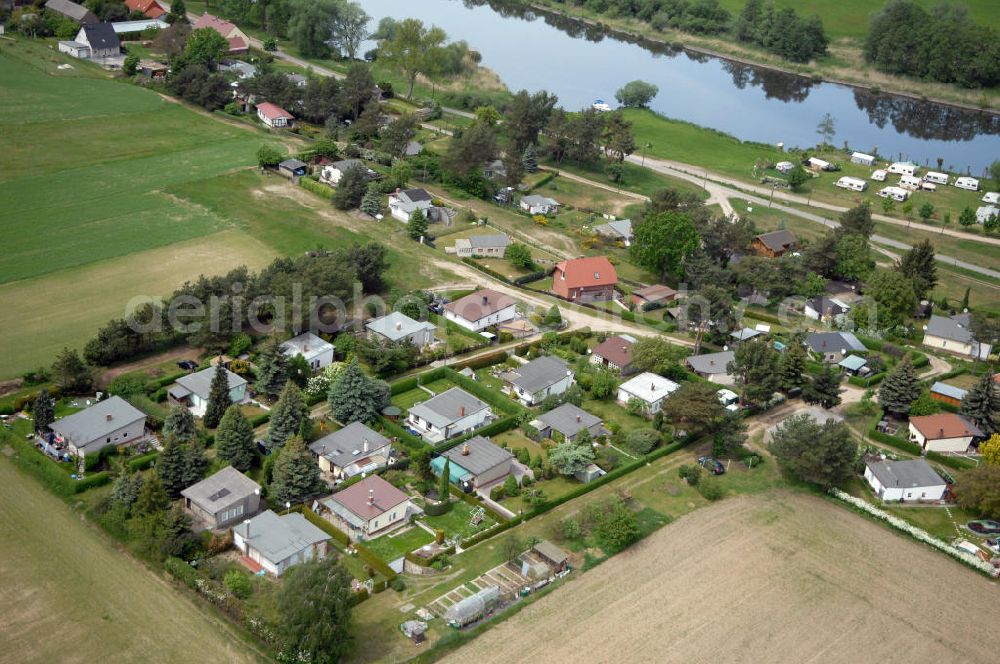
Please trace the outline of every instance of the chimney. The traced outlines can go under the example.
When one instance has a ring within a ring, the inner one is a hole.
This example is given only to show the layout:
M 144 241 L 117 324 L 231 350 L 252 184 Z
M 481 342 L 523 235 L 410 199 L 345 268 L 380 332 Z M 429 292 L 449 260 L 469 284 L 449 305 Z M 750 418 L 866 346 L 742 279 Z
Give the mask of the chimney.
M 402 325 L 401 321 L 397 321 L 395 326 L 397 331 L 400 330 L 401 330 Z
M 939 431 L 939 436 L 940 438 L 944 438 L 944 431 L 942 427 Z
M 710 360 L 710 366 L 714 366 L 714 360 Z
M 654 385 L 656 384 L 651 382 L 650 388 L 651 392 L 655 392 L 656 386 Z
M 464 417 L 465 415 L 465 408 L 464 406 L 460 406 L 459 411 L 459 417 Z
M 112 421 L 113 417 L 114 416 L 110 413 L 109 413 L 107 414 L 106 415 L 106 421 Z
M 374 491 L 373 489 L 369 489 L 368 500 L 368 505 L 374 505 Z
M 576 418 L 576 422 L 581 422 L 581 415 L 577 414 L 575 420 Z
M 470 454 L 470 450 L 467 442 L 463 445 L 462 454 L 463 456 L 467 456 Z
M 363 443 L 363 452 L 368 452 L 369 450 L 369 442 L 366 438 Z
M 484 305 L 484 306 L 488 304 L 488 297 L 487 295 L 483 295 L 482 298 L 482 305 Z

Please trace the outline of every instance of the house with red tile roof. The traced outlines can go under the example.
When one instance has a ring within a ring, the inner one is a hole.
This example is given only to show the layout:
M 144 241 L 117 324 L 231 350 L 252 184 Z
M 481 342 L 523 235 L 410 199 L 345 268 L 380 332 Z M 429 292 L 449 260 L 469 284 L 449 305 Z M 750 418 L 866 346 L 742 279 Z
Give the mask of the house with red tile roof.
M 249 39 L 245 33 L 238 27 L 234 24 L 207 13 L 204 13 L 192 27 L 193 30 L 208 28 L 214 29 L 229 42 L 229 54 L 239 54 L 248 52 L 249 48 Z
M 272 128 L 290 127 L 294 121 L 294 116 L 280 107 L 270 102 L 262 102 L 256 106 L 258 118 L 267 126 Z
M 323 505 L 330 510 L 334 523 L 350 535 L 353 540 L 371 538 L 403 524 L 407 521 L 412 506 L 408 495 L 377 475 L 371 475 L 363 480 L 334 494 L 323 501 Z
M 501 324 L 517 318 L 516 301 L 504 294 L 491 289 L 481 289 L 444 306 L 444 312 L 445 318 L 472 331 L 480 331 L 492 326 Z
M 611 300 L 614 296 L 615 287 L 618 281 L 616 270 L 607 257 L 599 256 L 567 260 L 557 264 L 553 273 L 553 292 L 569 301 L 590 302 Z
M 157 0 L 125 0 L 125 6 L 132 12 L 140 12 L 148 18 L 153 19 L 157 19 L 168 13 L 168 9 Z
M 948 412 L 931 415 L 910 417 L 909 422 L 909 428 L 910 440 L 918 444 L 926 452 L 954 452 L 965 453 L 975 439 L 983 437 L 982 431 L 968 419 L 957 414 Z
M 632 348 L 635 342 L 633 337 L 627 335 L 611 336 L 593 349 L 590 360 L 592 364 L 619 371 L 624 375 L 629 373 L 632 369 Z

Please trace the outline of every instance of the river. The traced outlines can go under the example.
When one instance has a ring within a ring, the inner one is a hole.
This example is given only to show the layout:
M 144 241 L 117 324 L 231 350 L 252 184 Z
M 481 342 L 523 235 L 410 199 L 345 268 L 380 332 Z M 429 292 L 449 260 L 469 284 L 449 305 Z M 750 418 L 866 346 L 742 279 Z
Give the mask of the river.
M 642 79 L 660 87 L 651 108 L 664 116 L 719 130 L 747 141 L 810 147 L 821 140 L 815 128 L 826 112 L 834 116 L 836 129 L 835 145 L 849 143 L 852 149 L 869 152 L 875 149 L 882 155 L 936 167 L 936 159 L 942 158 L 947 169 L 980 175 L 993 160 L 1000 158 L 1000 115 L 861 90 L 843 85 L 827 83 L 679 49 L 660 48 L 647 42 L 637 43 L 561 17 L 506 10 L 498 12 L 482 0 L 356 0 L 374 19 L 415 17 L 444 29 L 451 40 L 464 40 L 482 55 L 482 64 L 496 72 L 511 90 L 553 91 L 567 110 L 583 109 L 599 97 L 614 106 L 614 92 L 629 80 Z

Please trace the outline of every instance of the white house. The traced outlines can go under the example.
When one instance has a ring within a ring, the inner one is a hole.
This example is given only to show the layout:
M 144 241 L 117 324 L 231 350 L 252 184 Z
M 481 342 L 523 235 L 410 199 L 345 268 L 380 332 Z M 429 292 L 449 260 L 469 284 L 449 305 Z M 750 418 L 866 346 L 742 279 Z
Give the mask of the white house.
M 542 356 L 504 373 L 502 377 L 507 393 L 529 406 L 537 405 L 550 395 L 561 395 L 575 383 L 574 375 L 568 364 L 560 358 L 549 356 Z
M 262 102 L 256 106 L 258 119 L 269 128 L 281 128 L 291 126 L 294 122 L 294 116 L 290 113 L 275 104 L 268 102 Z
M 111 23 L 91 23 L 82 26 L 75 37 L 75 42 L 86 45 L 89 49 L 89 58 L 96 59 L 112 58 L 121 55 L 120 41 Z
M 408 495 L 377 475 L 372 475 L 359 482 L 334 494 L 322 502 L 334 517 L 333 522 L 343 530 L 355 541 L 374 538 L 406 523 L 413 508 Z
M 814 353 L 822 357 L 823 361 L 827 363 L 836 363 L 852 352 L 866 353 L 868 348 L 852 333 L 848 332 L 811 332 L 806 335 L 806 345 Z
M 366 168 L 366 176 L 370 179 L 378 175 L 372 170 L 367 168 L 361 160 L 357 159 L 344 159 L 326 165 L 321 169 L 320 178 L 322 182 L 336 186 L 345 173 L 349 170 L 356 167 Z
M 964 417 L 949 412 L 932 415 L 911 417 L 909 421 L 909 428 L 910 440 L 920 445 L 924 452 L 946 452 L 963 453 L 967 451 L 974 439 L 983 436 L 982 431 L 974 424 Z
M 955 187 L 971 191 L 979 191 L 979 180 L 975 178 L 965 176 L 956 178 L 955 182 L 953 183 Z
M 212 380 L 216 370 L 214 366 L 201 371 L 180 377 L 173 386 L 168 389 L 168 395 L 173 401 L 190 407 L 196 414 L 203 413 L 208 404 Z M 228 380 L 230 400 L 234 403 L 240 403 L 246 399 L 247 380 L 227 369 L 223 369 Z
M 290 357 L 302 356 L 308 364 L 311 369 L 316 370 L 327 366 L 333 362 L 335 349 L 334 345 L 324 340 L 311 332 L 305 332 L 283 343 L 280 347 L 283 354 Z
M 388 204 L 392 217 L 404 223 L 408 223 L 413 212 L 419 210 L 426 218 L 433 206 L 432 202 L 433 198 L 429 192 L 421 188 L 413 188 L 415 189 L 399 190 L 389 195 Z
M 416 431 L 428 442 L 437 443 L 472 431 L 492 421 L 494 415 L 489 405 L 458 387 L 453 387 L 425 401 L 416 404 L 410 408 L 406 421 L 407 425 Z
M 472 331 L 481 331 L 488 327 L 512 320 L 517 317 L 516 302 L 506 295 L 490 289 L 482 289 L 445 305 L 444 310 L 445 318 Z
M 919 501 L 934 501 L 941 500 L 947 487 L 946 483 L 931 467 L 924 459 L 897 461 L 867 461 L 864 477 L 878 497 L 884 501 L 912 502 Z
M 301 513 L 293 512 L 279 516 L 270 509 L 233 527 L 233 541 L 235 546 L 248 558 L 269 573 L 279 576 L 295 564 L 323 558 L 327 555 L 330 536 L 307 520 Z
M 467 238 L 456 239 L 453 252 L 460 257 L 487 257 L 504 258 L 507 247 L 512 243 L 505 233 L 493 234 L 474 235 Z
M 391 443 L 386 437 L 359 422 L 353 422 L 335 432 L 328 434 L 309 444 L 309 448 L 317 458 L 318 466 L 322 472 L 331 474 L 335 478 L 349 478 L 362 473 L 369 473 L 387 465 L 392 454 Z
M 893 162 L 887 169 L 887 173 L 902 175 L 915 175 L 915 174 L 919 167 L 915 164 L 911 162 Z
M 819 296 L 807 300 L 804 306 L 803 313 L 805 317 L 813 320 L 826 322 L 833 321 L 839 323 L 843 323 L 847 314 L 851 307 L 847 304 L 835 298 L 830 298 L 823 296 Z
M 991 350 L 991 344 L 981 343 L 974 339 L 971 329 L 971 315 L 967 313 L 962 313 L 951 316 L 944 316 L 932 315 L 925 326 L 922 345 L 975 359 L 987 359 Z
M 651 416 L 660 410 L 663 400 L 680 387 L 677 383 L 657 374 L 646 372 L 633 377 L 618 387 L 617 400 L 620 404 L 627 406 L 633 399 L 642 403 L 642 410 L 647 416 Z
M 411 343 L 418 348 L 423 348 L 435 343 L 435 324 L 424 321 L 417 321 L 395 310 L 388 315 L 372 320 L 365 324 L 369 338 L 380 339 L 395 343 Z
M 520 203 L 520 208 L 530 214 L 535 215 L 556 214 L 561 204 L 553 198 L 533 194 L 522 197 Z
M 57 440 L 65 442 L 71 453 L 80 456 L 97 453 L 106 447 L 124 445 L 145 439 L 145 425 L 146 415 L 119 396 L 112 396 L 85 409 L 52 422 L 49 427 Z
M 703 378 L 713 383 L 725 385 L 733 385 L 736 379 L 728 371 L 728 366 L 735 358 L 735 351 L 724 351 L 720 352 L 686 357 L 686 363 L 691 370 Z
M 858 152 L 853 152 L 851 156 L 851 162 L 857 164 L 869 167 L 873 166 L 876 160 L 874 156 Z

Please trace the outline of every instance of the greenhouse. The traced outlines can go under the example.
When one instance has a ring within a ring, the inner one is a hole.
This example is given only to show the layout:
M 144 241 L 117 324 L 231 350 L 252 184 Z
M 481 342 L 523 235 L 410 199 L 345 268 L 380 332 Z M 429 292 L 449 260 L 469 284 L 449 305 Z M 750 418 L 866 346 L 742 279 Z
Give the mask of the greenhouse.
M 483 617 L 487 611 L 495 607 L 500 600 L 501 592 L 499 586 L 489 586 L 468 597 L 461 600 L 449 607 L 444 614 L 444 618 L 450 626 L 461 628 Z

